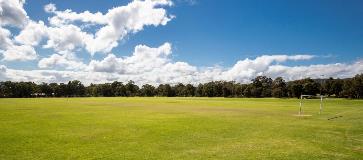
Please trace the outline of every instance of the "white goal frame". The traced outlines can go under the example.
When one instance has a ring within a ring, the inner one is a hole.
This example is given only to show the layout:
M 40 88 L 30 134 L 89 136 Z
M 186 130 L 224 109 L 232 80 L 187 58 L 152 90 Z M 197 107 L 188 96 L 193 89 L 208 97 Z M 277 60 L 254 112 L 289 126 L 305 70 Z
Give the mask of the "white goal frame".
M 321 114 L 323 110 L 323 98 L 327 97 L 322 95 L 317 96 L 311 95 L 301 95 L 300 98 L 299 113 L 299 115 L 303 115 L 304 114 L 303 107 L 303 103 L 305 98 L 306 100 L 306 97 L 319 97 L 320 99 L 319 114 Z

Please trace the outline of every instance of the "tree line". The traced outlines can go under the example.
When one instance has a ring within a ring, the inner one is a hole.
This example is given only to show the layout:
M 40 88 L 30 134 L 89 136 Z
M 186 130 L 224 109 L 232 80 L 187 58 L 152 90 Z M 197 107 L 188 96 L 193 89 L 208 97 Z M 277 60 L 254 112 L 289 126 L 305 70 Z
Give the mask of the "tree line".
M 164 97 L 257 97 L 274 97 L 278 98 L 289 97 L 300 97 L 301 94 L 314 95 L 318 94 L 337 97 L 350 98 L 358 99 L 363 98 L 363 74 L 359 74 L 351 78 L 341 79 L 328 78 L 330 79 L 314 79 L 308 78 L 287 82 L 281 77 L 274 79 L 264 76 L 258 76 L 251 80 L 250 84 L 243 84 L 232 81 L 214 81 L 197 85 L 179 83 L 175 85 L 165 84 L 161 84 L 156 87 L 149 84 L 145 84 L 139 87 L 132 80 L 126 83 L 118 82 L 99 84 L 92 84 L 85 86 L 78 80 L 69 81 L 68 83 L 45 83 L 37 84 L 33 82 L 12 82 L 10 81 L 0 82 L 0 97 L 16 98 L 31 97 L 132 97 L 136 96 L 147 97 L 159 96 Z

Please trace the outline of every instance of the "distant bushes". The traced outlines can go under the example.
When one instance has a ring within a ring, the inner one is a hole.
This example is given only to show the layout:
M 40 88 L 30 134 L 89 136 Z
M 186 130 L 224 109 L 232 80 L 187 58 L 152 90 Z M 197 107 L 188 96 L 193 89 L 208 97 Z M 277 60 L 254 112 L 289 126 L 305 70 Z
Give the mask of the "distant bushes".
M 117 82 L 101 84 L 92 84 L 88 86 L 84 86 L 80 81 L 76 80 L 65 83 L 44 83 L 38 84 L 31 82 L 12 82 L 10 81 L 0 82 L 0 97 L 87 97 L 113 97 L 117 96 L 126 97 L 140 96 L 147 97 L 157 96 L 168 97 L 258 97 L 298 97 L 302 94 L 307 94 L 311 95 L 322 94 L 330 96 L 350 98 L 358 99 L 363 97 L 363 74 L 359 74 L 352 78 L 342 79 L 311 79 L 309 78 L 287 82 L 283 78 L 279 77 L 273 80 L 265 76 L 259 76 L 253 79 L 251 84 L 243 84 L 232 81 L 215 81 L 197 85 L 185 84 L 180 83 L 175 85 L 161 84 L 157 87 L 147 84 L 140 86 L 135 85 L 132 80 L 125 84 L 121 82 Z

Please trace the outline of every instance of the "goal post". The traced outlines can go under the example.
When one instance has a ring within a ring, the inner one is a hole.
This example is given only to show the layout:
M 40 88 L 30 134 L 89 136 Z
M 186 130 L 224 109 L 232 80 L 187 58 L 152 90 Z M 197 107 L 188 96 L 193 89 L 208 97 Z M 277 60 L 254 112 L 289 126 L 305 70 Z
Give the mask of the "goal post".
M 315 96 L 313 95 L 302 95 L 300 96 L 299 115 L 303 115 L 304 113 L 303 107 L 304 103 L 304 99 L 311 97 L 315 97 L 320 99 L 319 112 L 317 113 L 321 114 L 323 110 L 324 104 L 323 106 L 324 101 L 322 100 L 326 97 L 322 95 Z
M 300 98 L 299 112 L 299 115 L 303 115 L 303 99 L 307 98 L 305 97 L 309 97 L 312 95 L 301 95 Z
M 319 114 L 321 114 L 323 109 L 323 97 L 325 96 L 320 95 L 320 101 Z

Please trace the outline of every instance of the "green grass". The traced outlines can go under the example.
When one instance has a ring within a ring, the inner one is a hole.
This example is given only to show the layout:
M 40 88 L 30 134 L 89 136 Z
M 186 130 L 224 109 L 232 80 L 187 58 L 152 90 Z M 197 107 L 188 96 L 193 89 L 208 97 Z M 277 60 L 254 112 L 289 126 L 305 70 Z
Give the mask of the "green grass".
M 363 159 L 363 101 L 357 100 L 330 99 L 326 102 L 322 116 L 318 114 L 319 106 L 319 100 L 308 100 L 305 104 L 305 114 L 311 114 L 311 117 L 296 117 L 298 109 L 298 99 L 237 99 L 215 98 L 72 98 L 68 99 L 58 98 L 40 98 L 36 99 L 0 99 L 0 159 L 129 159 L 229 159 L 340 159 Z M 337 114 L 343 116 L 332 120 L 326 120 Z

